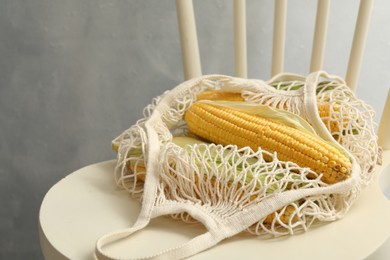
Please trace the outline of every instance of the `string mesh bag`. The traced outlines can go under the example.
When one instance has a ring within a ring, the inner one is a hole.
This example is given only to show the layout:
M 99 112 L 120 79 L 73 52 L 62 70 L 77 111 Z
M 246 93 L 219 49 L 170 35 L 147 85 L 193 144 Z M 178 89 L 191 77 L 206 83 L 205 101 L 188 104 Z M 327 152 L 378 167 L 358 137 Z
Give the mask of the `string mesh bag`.
M 374 113 L 371 107 L 357 98 L 341 78 L 320 71 L 304 76 L 282 73 L 267 81 L 237 78 L 223 75 L 207 75 L 187 81 L 155 98 L 144 110 L 144 117 L 112 141 L 117 154 L 117 162 L 115 170 L 116 184 L 140 200 L 142 206 L 137 220 L 131 228 L 112 232 L 100 238 L 97 243 L 95 253 L 98 259 L 116 259 L 104 253 L 104 245 L 125 237 L 147 226 L 151 219 L 163 215 L 168 215 L 186 222 L 201 222 L 208 231 L 184 244 L 144 258 L 159 259 L 182 259 L 212 247 L 222 240 L 242 232 L 247 232 L 265 239 L 304 232 L 313 226 L 331 222 L 341 218 L 346 214 L 364 187 L 370 183 L 378 157 L 377 137 L 375 133 Z M 184 117 L 190 108 L 198 102 L 199 95 L 209 91 L 238 93 L 241 99 L 255 108 L 263 107 L 266 117 L 276 110 L 299 119 L 304 126 L 347 157 L 350 168 L 348 177 L 339 181 L 326 181 L 325 173 L 302 165 L 296 162 L 281 159 L 282 155 L 259 146 L 258 149 L 234 144 L 213 142 L 193 136 Z

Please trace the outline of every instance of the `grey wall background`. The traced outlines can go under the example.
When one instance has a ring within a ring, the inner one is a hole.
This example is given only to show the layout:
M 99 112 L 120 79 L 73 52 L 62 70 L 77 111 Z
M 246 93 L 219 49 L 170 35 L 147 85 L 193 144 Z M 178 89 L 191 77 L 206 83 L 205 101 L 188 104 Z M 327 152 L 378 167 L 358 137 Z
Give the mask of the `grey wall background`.
M 0 235 L 0 259 L 41 259 L 37 229 L 39 207 L 44 195 L 52 185 L 74 170 L 92 163 L 115 158 L 110 146 L 110 141 L 138 119 L 144 106 L 155 96 L 175 86 L 183 80 L 174 1 L 88 0 L 83 1 L 73 0 L 0 0 Z M 357 94 L 375 108 L 379 120 L 390 84 L 390 15 L 390 1 L 376 0 Z M 204 73 L 233 74 L 231 1 L 216 1 L 196 0 L 195 7 L 197 13 L 201 52 Z M 273 0 L 248 0 L 249 77 L 266 79 L 270 78 Z M 308 72 L 316 0 L 290 0 L 288 10 L 288 32 L 285 70 L 302 74 Z M 355 0 L 345 0 L 332 2 L 325 70 L 344 77 L 359 2 Z

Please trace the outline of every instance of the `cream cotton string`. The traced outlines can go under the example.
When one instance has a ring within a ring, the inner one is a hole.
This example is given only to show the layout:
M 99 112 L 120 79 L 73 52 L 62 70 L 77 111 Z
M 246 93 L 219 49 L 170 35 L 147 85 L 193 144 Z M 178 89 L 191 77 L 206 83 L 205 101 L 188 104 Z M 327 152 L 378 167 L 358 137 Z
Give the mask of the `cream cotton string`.
M 117 165 L 115 169 L 115 178 L 118 186 L 125 189 L 133 196 L 140 199 L 142 207 L 137 220 L 131 228 L 113 232 L 102 237 L 97 241 L 95 253 L 98 259 L 117 259 L 105 252 L 104 247 L 147 226 L 151 219 L 163 215 L 169 215 L 187 222 L 200 222 L 206 227 L 207 232 L 194 238 L 186 243 L 151 256 L 146 256 L 139 259 L 183 259 L 212 247 L 222 240 L 244 231 L 267 237 L 287 235 L 308 230 L 311 226 L 317 223 L 333 221 L 342 217 L 346 214 L 363 187 L 370 182 L 377 159 L 377 148 L 372 109 L 352 93 L 341 78 L 322 72 L 311 73 L 307 77 L 291 74 L 281 74 L 268 81 L 242 79 L 221 75 L 208 75 L 187 81 L 158 97 L 144 110 L 144 117 L 112 141 L 118 152 Z M 176 136 L 189 134 L 182 118 L 186 111 L 196 100 L 196 95 L 207 90 L 214 90 L 239 92 L 246 101 L 283 109 L 300 116 L 308 121 L 317 133 L 325 140 L 342 149 L 352 162 L 352 175 L 347 180 L 333 184 L 324 183 L 321 179 L 322 174 L 309 169 L 299 167 L 296 163 L 279 160 L 276 153 L 270 153 L 264 150 L 253 151 L 249 147 L 239 148 L 234 145 L 225 146 L 209 143 L 189 144 L 183 147 L 172 142 Z M 329 113 L 321 113 L 318 108 L 322 105 L 329 107 Z

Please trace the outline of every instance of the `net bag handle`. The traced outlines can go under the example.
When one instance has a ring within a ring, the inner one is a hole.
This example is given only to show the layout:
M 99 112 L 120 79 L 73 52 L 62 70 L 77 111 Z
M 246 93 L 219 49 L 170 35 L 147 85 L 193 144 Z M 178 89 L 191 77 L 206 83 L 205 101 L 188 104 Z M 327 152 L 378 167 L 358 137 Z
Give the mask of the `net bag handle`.
M 306 113 L 306 115 L 316 131 L 319 136 L 325 140 L 333 143 L 342 149 L 345 150 L 338 142 L 335 142 L 331 134 L 327 129 L 323 123 L 321 119 L 317 108 L 316 93 L 316 89 L 321 77 L 324 77 L 328 79 L 332 79 L 340 82 L 344 82 L 340 77 L 336 76 L 332 76 L 324 71 L 318 71 L 308 75 L 305 82 L 304 97 L 304 102 Z
M 117 260 L 121 259 L 109 255 L 104 252 L 104 246 L 110 243 L 115 242 L 128 237 L 145 227 L 150 221 L 154 217 L 161 215 L 184 211 L 188 212 L 207 226 L 211 225 L 215 225 L 213 219 L 197 207 L 191 204 L 179 203 L 154 207 L 154 197 L 158 184 L 158 172 L 156 171 L 158 162 L 157 158 L 160 148 L 157 134 L 153 127 L 153 122 L 156 117 L 160 116 L 157 109 L 145 125 L 148 137 L 148 158 L 154 158 L 148 161 L 147 168 L 149 173 L 146 175 L 143 201 L 140 213 L 135 224 L 130 228 L 122 229 L 107 234 L 98 239 L 95 249 L 95 257 L 100 260 Z M 137 258 L 123 258 L 126 259 L 182 259 L 195 254 L 213 246 L 224 238 L 216 232 L 209 231 L 197 236 L 186 243 L 160 252 L 154 255 Z

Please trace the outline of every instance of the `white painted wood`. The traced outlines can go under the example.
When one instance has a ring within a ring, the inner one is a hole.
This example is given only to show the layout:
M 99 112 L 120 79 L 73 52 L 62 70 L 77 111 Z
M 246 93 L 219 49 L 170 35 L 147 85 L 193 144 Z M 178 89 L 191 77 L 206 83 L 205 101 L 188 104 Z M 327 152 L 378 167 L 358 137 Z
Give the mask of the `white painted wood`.
M 310 72 L 318 71 L 322 69 L 324 60 L 325 48 L 326 44 L 327 32 L 329 12 L 330 0 L 318 0 L 317 6 L 317 10 L 315 28 L 313 43 L 312 53 L 311 58 Z
M 90 165 L 74 172 L 54 185 L 45 196 L 40 209 L 39 218 L 42 248 L 44 256 L 48 259 L 92 259 L 96 240 L 103 234 L 126 227 L 132 226 L 137 219 L 140 209 L 140 201 L 134 198 L 130 198 L 126 191 L 118 189 L 114 181 L 113 174 L 116 161 L 108 161 Z M 387 222 L 390 218 L 390 202 L 383 194 L 383 190 L 388 188 L 390 183 L 383 183 L 383 178 L 374 180 L 372 185 L 364 189 L 348 214 L 340 220 L 311 229 L 307 233 L 276 240 L 270 240 L 253 237 L 244 233 L 221 243 L 217 246 L 190 258 L 194 260 L 235 259 L 259 259 L 257 258 L 272 259 L 277 253 L 277 259 L 312 259 L 313 255 L 317 260 L 338 259 L 364 259 L 377 250 L 383 248 L 390 236 L 390 226 Z M 191 225 L 166 217 L 154 219 L 146 229 L 142 230 L 130 237 L 109 245 L 105 249 L 107 253 L 122 259 L 137 259 L 183 243 L 196 236 L 203 233 L 206 229 L 200 224 Z M 378 177 L 383 176 L 389 176 L 390 151 L 385 151 L 384 156 L 384 164 L 376 169 L 375 173 Z M 319 253 L 324 249 L 324 245 L 329 245 L 333 249 L 323 253 Z M 347 248 L 354 248 L 354 250 L 344 250 Z
M 245 0 L 234 0 L 234 26 L 235 60 L 235 75 L 238 77 L 247 78 L 247 51 L 246 28 L 246 4 Z
M 286 29 L 287 5 L 287 0 L 275 0 L 274 21 L 273 43 L 272 58 L 272 68 L 271 72 L 273 76 L 281 72 L 283 72 L 284 66 L 285 41 Z
M 200 58 L 196 27 L 195 17 L 194 13 L 193 4 L 193 0 L 176 0 L 177 11 L 182 52 L 183 66 L 185 78 L 187 80 L 192 78 L 197 77 L 202 75 Z
M 378 145 L 382 147 L 385 150 L 390 150 L 390 89 L 389 89 L 386 101 L 381 119 L 379 126 L 378 133 Z
M 357 82 L 359 77 L 360 69 L 364 52 L 371 14 L 373 0 L 361 0 L 360 3 L 359 10 L 354 33 L 353 41 L 350 53 L 349 61 L 347 69 L 346 77 L 346 81 L 348 85 L 352 90 L 356 91 Z

